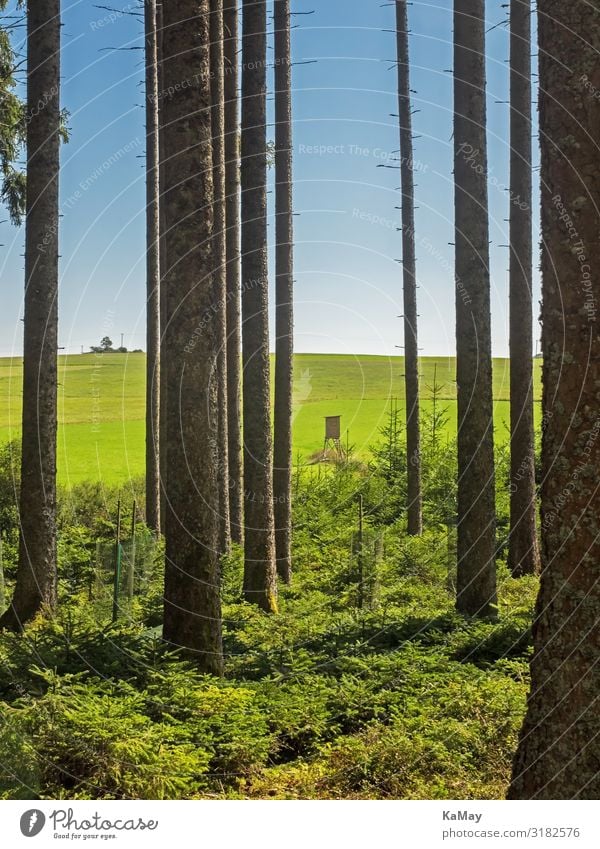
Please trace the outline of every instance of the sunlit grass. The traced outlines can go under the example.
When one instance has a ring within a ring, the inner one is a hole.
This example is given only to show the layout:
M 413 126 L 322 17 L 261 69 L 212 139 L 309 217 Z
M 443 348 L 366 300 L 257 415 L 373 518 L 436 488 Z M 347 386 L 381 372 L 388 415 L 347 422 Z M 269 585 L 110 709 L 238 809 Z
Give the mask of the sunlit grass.
M 61 483 L 68 485 L 88 479 L 100 479 L 109 484 L 122 483 L 143 473 L 144 459 L 145 354 L 124 354 L 61 356 L 59 360 L 59 420 L 58 469 Z M 404 408 L 404 362 L 402 357 L 302 354 L 296 356 L 294 398 L 294 457 L 308 458 L 323 447 L 325 415 L 341 415 L 342 441 L 348 441 L 359 455 L 367 455 L 369 446 L 377 439 L 391 403 L 397 401 L 400 411 Z M 456 431 L 456 389 L 453 358 L 422 358 L 421 363 L 421 390 L 424 410 L 430 408 L 434 382 L 438 388 L 438 401 L 448 412 L 447 437 L 452 438 Z M 20 359 L 0 359 L 0 441 L 18 437 L 21 427 L 21 396 L 22 364 Z M 494 387 L 496 439 L 504 442 L 508 434 L 509 363 L 507 359 L 495 359 L 494 364 Z M 535 360 L 536 400 L 540 397 L 540 360 Z

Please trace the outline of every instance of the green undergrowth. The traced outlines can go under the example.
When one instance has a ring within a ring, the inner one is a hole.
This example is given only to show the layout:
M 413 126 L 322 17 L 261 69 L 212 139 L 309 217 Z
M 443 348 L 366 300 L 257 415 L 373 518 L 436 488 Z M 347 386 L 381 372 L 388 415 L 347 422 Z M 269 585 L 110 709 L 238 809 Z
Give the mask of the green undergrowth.
M 502 614 L 497 622 L 466 622 L 454 613 L 443 566 L 428 559 L 437 537 L 431 533 L 419 543 L 409 541 L 413 556 L 420 547 L 427 563 L 418 576 L 403 573 L 393 560 L 385 566 L 394 585 L 370 610 L 344 609 L 332 595 L 313 587 L 318 581 L 312 567 L 298 568 L 292 590 L 283 590 L 280 616 L 270 618 L 239 601 L 227 600 L 224 607 L 227 674 L 222 682 L 199 674 L 190 664 L 167 650 L 156 631 L 140 619 L 101 625 L 84 597 L 72 597 L 66 611 L 53 620 L 39 618 L 23 636 L 0 635 L 0 792 L 3 798 L 497 798 L 503 794 L 524 709 L 529 651 L 529 613 L 535 590 L 533 581 L 516 582 L 504 575 L 501 584 Z
M 55 617 L 41 616 L 20 635 L 0 633 L 0 799 L 238 798 L 446 798 L 479 799 L 503 797 L 525 705 L 532 611 L 537 587 L 535 578 L 511 579 L 503 563 L 507 502 L 504 490 L 506 457 L 497 457 L 499 574 L 499 608 L 497 621 L 468 621 L 455 612 L 454 446 L 436 438 L 439 425 L 424 422 L 425 532 L 421 538 L 407 538 L 404 519 L 405 467 L 403 446 L 383 430 L 381 450 L 369 466 L 354 459 L 336 468 L 296 475 L 294 482 L 294 575 L 291 587 L 280 587 L 280 614 L 269 617 L 241 600 L 242 552 L 236 548 L 223 564 L 223 606 L 226 673 L 222 681 L 202 674 L 161 642 L 162 546 L 139 546 L 134 600 L 123 600 L 118 623 L 111 624 L 111 576 L 98 552 L 111 551 L 117 495 L 90 483 L 62 497 L 59 534 L 60 604 Z M 0 512 L 8 587 L 14 577 L 16 540 L 9 479 L 15 458 L 0 455 Z M 359 495 L 363 506 L 363 535 L 358 532 Z

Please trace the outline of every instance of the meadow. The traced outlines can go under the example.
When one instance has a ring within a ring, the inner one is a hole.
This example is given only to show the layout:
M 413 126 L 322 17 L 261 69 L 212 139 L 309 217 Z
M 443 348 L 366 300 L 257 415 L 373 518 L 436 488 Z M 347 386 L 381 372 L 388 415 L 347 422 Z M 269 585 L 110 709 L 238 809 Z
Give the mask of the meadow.
M 144 353 L 67 355 L 59 357 L 59 405 L 58 472 L 60 484 L 70 486 L 88 480 L 98 480 L 108 485 L 120 485 L 144 473 L 145 357 Z M 352 355 L 298 354 L 295 359 L 294 402 L 294 456 L 305 462 L 323 448 L 325 415 L 341 415 L 343 442 L 348 441 L 358 456 L 367 457 L 371 445 L 377 442 L 391 403 L 397 403 L 401 411 L 404 403 L 403 357 Z M 421 361 L 421 382 L 423 409 L 431 408 L 435 385 L 437 399 L 448 411 L 447 437 L 453 437 L 456 427 L 455 358 L 423 357 Z M 0 358 L 0 443 L 19 437 L 21 425 L 21 398 L 22 362 L 20 358 Z M 494 360 L 495 433 L 498 442 L 505 442 L 508 436 L 509 406 L 509 360 L 499 358 Z M 535 360 L 535 398 L 541 398 L 540 380 L 541 359 Z

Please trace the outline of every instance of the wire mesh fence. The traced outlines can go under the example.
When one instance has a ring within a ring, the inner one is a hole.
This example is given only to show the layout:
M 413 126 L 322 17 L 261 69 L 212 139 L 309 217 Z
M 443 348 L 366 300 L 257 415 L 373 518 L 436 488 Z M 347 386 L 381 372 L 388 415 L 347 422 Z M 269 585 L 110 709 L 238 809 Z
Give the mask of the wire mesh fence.
M 144 526 L 138 526 L 130 537 L 122 540 L 117 544 L 116 540 L 100 540 L 96 541 L 95 561 L 90 595 L 93 600 L 113 605 L 113 619 L 117 618 L 121 609 L 130 605 L 136 596 L 144 594 L 160 567 L 160 545 L 152 532 Z

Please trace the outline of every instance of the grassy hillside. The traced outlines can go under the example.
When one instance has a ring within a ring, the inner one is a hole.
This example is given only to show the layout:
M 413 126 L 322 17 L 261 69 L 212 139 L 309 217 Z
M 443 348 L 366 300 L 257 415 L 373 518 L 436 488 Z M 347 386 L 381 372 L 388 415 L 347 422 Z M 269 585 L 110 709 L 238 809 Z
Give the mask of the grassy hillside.
M 144 431 L 145 354 L 86 355 L 59 357 L 59 475 L 61 482 L 67 485 L 95 477 L 113 485 L 142 474 L 144 459 Z M 308 457 L 323 446 L 323 416 L 341 414 L 343 431 L 359 453 L 364 454 L 377 438 L 391 400 L 397 398 L 401 408 L 404 399 L 403 357 L 302 354 L 296 356 L 294 439 L 295 452 L 302 457 Z M 22 361 L 14 359 L 0 359 L 0 442 L 19 435 L 21 423 L 21 397 Z M 456 386 L 454 380 L 454 358 L 422 358 L 421 363 L 424 407 L 429 406 L 434 382 L 441 388 L 440 396 L 449 412 L 451 434 L 456 417 Z M 509 365 L 507 359 L 495 359 L 494 364 L 494 387 L 496 431 L 498 440 L 505 440 L 507 435 L 509 384 Z M 539 377 L 541 362 L 536 360 L 536 399 L 540 397 Z

